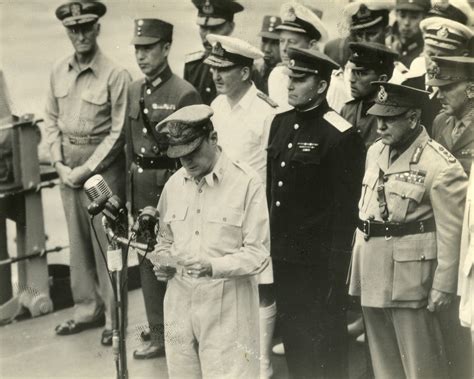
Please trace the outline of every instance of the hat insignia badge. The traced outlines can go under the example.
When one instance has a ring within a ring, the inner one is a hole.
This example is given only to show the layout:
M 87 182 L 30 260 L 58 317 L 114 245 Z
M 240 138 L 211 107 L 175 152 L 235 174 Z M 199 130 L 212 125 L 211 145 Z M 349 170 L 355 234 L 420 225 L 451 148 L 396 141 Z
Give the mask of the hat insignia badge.
M 214 8 L 211 3 L 210 0 L 206 0 L 206 1 L 202 8 L 203 13 L 209 15 L 213 14 L 214 10 Z
M 427 70 L 429 78 L 431 79 L 433 78 L 437 78 L 440 73 L 440 69 L 439 66 L 436 65 Z
M 379 92 L 378 94 L 378 98 L 379 102 L 384 103 L 387 101 L 388 97 L 388 95 L 383 86 L 380 86 Z
M 437 32 L 437 36 L 443 38 L 444 38 L 448 37 L 449 33 L 448 29 L 445 27 L 440 28 Z
M 359 9 L 357 13 L 357 17 L 360 18 L 369 17 L 371 13 L 368 7 L 364 4 L 362 4 Z
M 81 15 L 81 12 L 82 8 L 80 3 L 72 3 L 70 6 L 70 12 L 73 17 L 76 17 Z
M 282 18 L 287 21 L 293 22 L 296 20 L 296 16 L 294 7 L 289 7 L 284 15 L 282 15 Z
M 217 56 L 222 57 L 224 57 L 225 51 L 220 42 L 217 42 L 214 46 L 212 50 L 212 53 Z
M 292 58 L 289 62 L 288 66 L 290 67 L 294 67 L 295 65 L 295 60 L 293 59 Z

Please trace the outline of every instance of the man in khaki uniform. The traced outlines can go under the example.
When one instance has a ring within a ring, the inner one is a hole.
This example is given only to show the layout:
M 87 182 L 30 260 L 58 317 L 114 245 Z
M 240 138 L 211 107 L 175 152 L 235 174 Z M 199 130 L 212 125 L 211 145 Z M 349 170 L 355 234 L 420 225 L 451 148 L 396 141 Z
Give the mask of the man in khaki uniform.
M 462 219 L 467 186 L 467 177 L 458 161 L 443 147 L 430 139 L 425 129 L 420 123 L 420 101 L 428 93 L 410 87 L 382 82 L 373 82 L 379 89 L 376 104 L 367 112 L 378 117 L 378 131 L 381 137 L 367 152 L 366 168 L 359 207 L 359 222 L 355 241 L 349 293 L 354 296 L 360 296 L 375 377 L 390 378 L 404 376 L 411 378 L 446 377 L 447 364 L 441 333 L 435 313 L 449 306 L 456 289 Z

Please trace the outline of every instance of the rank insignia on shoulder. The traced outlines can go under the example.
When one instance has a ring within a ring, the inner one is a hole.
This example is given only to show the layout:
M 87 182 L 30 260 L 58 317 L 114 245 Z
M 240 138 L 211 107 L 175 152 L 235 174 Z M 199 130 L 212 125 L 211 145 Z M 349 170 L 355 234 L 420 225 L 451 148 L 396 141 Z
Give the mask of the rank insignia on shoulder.
M 329 111 L 322 117 L 330 124 L 341 132 L 345 132 L 346 131 L 352 127 L 352 124 L 346 120 L 340 115 L 337 112 L 333 111 Z
M 196 52 L 187 54 L 185 57 L 185 63 L 188 63 L 202 59 L 205 56 L 205 52 L 203 51 L 198 51 Z
M 423 145 L 418 145 L 420 146 L 417 146 L 411 158 L 410 163 L 415 164 L 416 164 L 419 162 L 421 155 L 423 151 Z
M 474 149 L 465 149 L 467 150 L 462 150 L 460 153 L 461 156 L 466 157 L 474 157 Z
M 278 104 L 272 99 L 269 96 L 262 92 L 257 92 L 257 96 L 264 101 L 269 105 L 274 108 L 277 108 L 278 106 Z

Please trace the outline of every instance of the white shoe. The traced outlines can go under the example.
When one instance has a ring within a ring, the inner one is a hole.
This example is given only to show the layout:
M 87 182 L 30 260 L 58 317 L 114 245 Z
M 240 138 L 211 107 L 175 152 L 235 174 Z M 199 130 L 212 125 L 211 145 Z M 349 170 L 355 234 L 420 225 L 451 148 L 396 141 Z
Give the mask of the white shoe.
M 283 343 L 280 343 L 272 347 L 272 352 L 277 355 L 285 355 L 285 351 Z

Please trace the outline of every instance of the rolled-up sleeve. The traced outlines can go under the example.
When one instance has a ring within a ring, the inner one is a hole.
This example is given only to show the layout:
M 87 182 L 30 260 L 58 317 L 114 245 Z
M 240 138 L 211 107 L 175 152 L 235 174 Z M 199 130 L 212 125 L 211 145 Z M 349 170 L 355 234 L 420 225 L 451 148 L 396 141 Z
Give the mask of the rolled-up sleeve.
M 259 273 L 268 264 L 270 253 L 270 244 L 269 219 L 264 187 L 258 178 L 254 178 L 249 183 L 248 192 L 245 203 L 242 227 L 243 243 L 239 251 L 231 254 L 224 254 L 220 257 L 210 258 L 213 277 L 217 278 L 247 276 Z
M 123 129 L 125 121 L 127 108 L 127 97 L 128 87 L 131 81 L 131 78 L 128 72 L 124 70 L 117 70 L 112 73 L 108 82 L 108 90 L 110 98 L 111 116 L 111 126 L 109 134 L 105 137 L 85 164 L 90 171 L 95 172 L 99 166 L 105 166 L 101 163 L 107 159 L 110 155 L 115 155 L 123 149 L 124 143 Z

